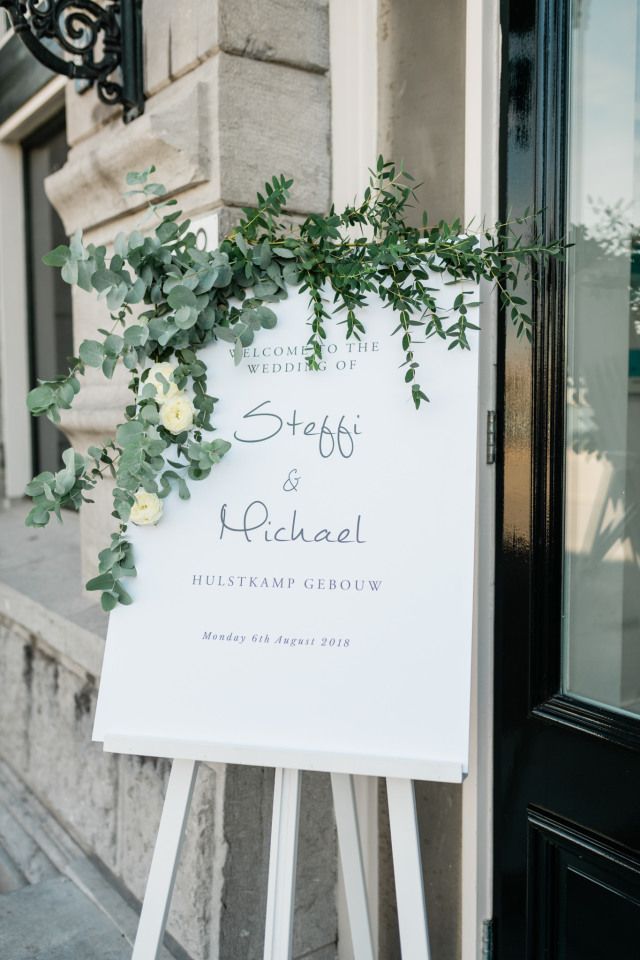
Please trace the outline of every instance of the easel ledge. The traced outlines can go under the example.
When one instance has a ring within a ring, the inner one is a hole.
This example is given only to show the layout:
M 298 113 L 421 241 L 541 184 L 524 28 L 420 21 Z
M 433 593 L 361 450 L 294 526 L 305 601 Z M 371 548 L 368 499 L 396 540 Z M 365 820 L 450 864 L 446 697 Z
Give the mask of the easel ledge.
M 426 761 L 422 758 L 353 754 L 266 747 L 262 745 L 226 744 L 115 733 L 104 735 L 104 748 L 107 752 L 215 763 L 226 763 L 322 772 L 437 782 L 461 783 L 467 774 L 466 764 L 460 761 L 434 759 Z

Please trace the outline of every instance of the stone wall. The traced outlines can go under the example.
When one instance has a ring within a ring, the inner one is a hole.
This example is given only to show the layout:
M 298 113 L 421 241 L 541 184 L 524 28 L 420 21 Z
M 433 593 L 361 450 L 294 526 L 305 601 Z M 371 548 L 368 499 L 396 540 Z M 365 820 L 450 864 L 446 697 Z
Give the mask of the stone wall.
M 2 391 L 0 388 L 0 504 L 1 506 L 6 496 L 5 471 L 5 444 L 4 439 L 5 434 L 4 421 L 3 398 Z M 0 337 L 0 370 L 3 358 L 2 357 L 3 345 L 2 340 Z
M 3 667 L 0 683 L 0 727 L 10 735 L 2 743 L 2 756 L 86 851 L 97 856 L 107 868 L 138 899 L 142 900 L 170 766 L 169 761 L 104 754 L 99 745 L 90 743 L 97 678 L 61 663 L 53 651 L 43 649 L 35 636 L 19 624 L 0 618 L 0 645 Z M 272 786 L 272 773 L 256 768 L 235 768 L 202 764 L 198 775 L 167 929 L 195 960 L 260 958 L 262 954 Z M 305 775 L 302 798 L 302 831 L 294 956 L 325 947 L 314 955 L 327 960 L 335 955 L 335 879 L 333 826 L 327 780 L 319 775 Z
M 392 157 L 412 173 L 421 184 L 419 191 L 420 209 L 414 210 L 417 226 L 422 208 L 426 208 L 432 223 L 464 215 L 465 55 L 466 0 L 431 0 L 427 3 L 417 3 L 413 0 L 379 0 L 378 41 L 379 69 L 379 148 L 384 155 Z
M 408 218 L 420 226 L 422 209 L 427 209 L 430 223 L 464 217 L 465 81 L 465 48 L 466 0 L 430 0 L 426 4 L 410 0 L 378 0 L 378 149 L 404 166 L 418 180 L 418 202 Z M 461 948 L 462 786 L 440 783 L 418 783 L 415 788 L 429 915 L 430 937 L 434 960 L 458 960 Z M 384 793 L 380 793 L 380 957 L 399 958 L 399 950 L 392 867 Z
M 36 532 L 23 528 L 24 506 L 0 514 L 0 755 L 86 852 L 94 856 L 138 900 L 143 896 L 170 766 L 168 761 L 107 754 L 91 738 L 105 622 L 79 589 L 78 519 L 71 514 L 64 526 Z M 273 780 L 273 772 L 257 768 L 202 764 L 198 774 L 167 928 L 193 960 L 257 960 L 262 957 Z M 297 881 L 294 956 L 312 951 L 321 960 L 335 957 L 335 840 L 328 777 L 307 773 L 303 778 L 299 869 Z
M 158 176 L 188 216 L 218 211 L 223 229 L 272 173 L 295 177 L 292 209 L 297 213 L 327 209 L 330 195 L 330 102 L 328 80 L 328 6 L 326 0 L 144 0 L 146 102 L 145 114 L 125 127 L 117 110 L 102 105 L 92 91 L 80 96 L 69 84 L 66 107 L 69 154 L 65 167 L 47 179 L 47 193 L 69 233 L 80 227 L 89 241 L 111 243 L 118 232 L 136 227 L 142 214 L 135 199 L 124 199 L 125 173 L 156 164 Z M 90 741 L 102 643 L 101 636 L 40 604 L 26 579 L 0 598 L 0 703 L 1 755 L 87 851 L 95 855 L 135 898 L 143 893 L 169 769 L 167 761 L 108 755 Z M 273 774 L 260 769 L 202 765 L 199 773 L 168 928 L 194 960 L 251 960 L 262 955 Z M 308 775 L 303 780 L 301 837 L 294 951 L 327 960 L 336 954 L 336 867 L 334 830 L 327 777 Z M 110 434 L 120 418 L 126 394 L 122 378 L 106 383 L 92 371 L 73 411 L 65 418 L 64 428 L 74 446 L 81 450 Z M 93 508 L 83 511 L 80 538 L 85 574 L 91 572 L 97 552 L 109 538 L 109 490 L 104 491 Z M 74 292 L 74 335 L 77 343 L 105 324 L 105 310 L 88 295 Z M 78 556 L 64 572 L 79 594 L 81 582 Z M 43 579 L 54 584 L 58 560 L 52 551 Z M 37 544 L 54 544 L 49 529 Z M 0 516 L 0 537 L 6 536 L 6 516 Z M 30 542 L 27 557 L 40 549 Z
M 67 96 L 67 127 L 70 150 L 66 165 L 46 180 L 47 193 L 69 233 L 81 227 L 88 241 L 110 244 L 118 232 L 135 228 L 143 215 L 137 198 L 124 198 L 126 172 L 156 164 L 158 179 L 176 196 L 185 215 L 218 211 L 222 231 L 241 205 L 250 203 L 266 178 L 278 172 L 295 178 L 291 207 L 295 213 L 328 209 L 330 194 L 330 111 L 327 0 L 196 0 L 178 5 L 168 0 L 144 0 L 145 72 L 149 95 L 143 115 L 125 127 L 117 110 L 103 105 L 91 91 L 79 97 L 70 85 Z M 102 439 L 114 426 L 124 405 L 124 377 L 107 384 L 97 371 L 89 371 L 86 385 L 63 425 L 73 444 L 80 450 Z M 82 547 L 85 573 L 90 574 L 95 557 L 107 538 L 110 493 L 105 489 L 93 509 L 83 511 Z M 74 332 L 77 341 L 92 336 L 104 320 L 104 309 L 89 295 L 74 290 Z
M 294 176 L 293 213 L 327 209 L 330 199 L 330 136 L 328 4 L 323 0 L 143 0 L 147 100 L 145 114 L 127 126 L 91 92 L 79 96 L 70 84 L 67 96 L 67 127 L 70 150 L 67 165 L 47 181 L 47 192 L 69 232 L 81 226 L 88 240 L 110 244 L 118 231 L 136 227 L 142 214 L 134 199 L 123 197 L 125 173 L 152 164 L 187 216 L 218 211 L 222 231 L 272 172 Z M 52 619 L 50 598 L 39 611 L 34 598 L 7 612 L 0 587 L 0 753 L 87 850 L 95 854 L 135 897 L 142 896 L 168 772 L 166 762 L 105 755 L 90 740 L 102 641 L 93 621 L 88 628 Z M 462 214 L 464 149 L 464 0 L 379 0 L 379 147 L 385 155 L 403 162 L 424 184 L 420 195 L 433 220 Z M 206 765 L 200 771 L 168 929 L 196 960 L 261 957 L 273 775 L 262 769 Z M 311 775 L 304 777 L 295 956 L 312 951 L 321 960 L 335 955 L 335 841 L 327 778 Z M 457 787 L 440 784 L 417 786 L 435 960 L 456 960 L 460 942 L 461 790 Z M 86 386 L 64 424 L 71 441 L 80 449 L 109 435 L 120 416 L 125 393 L 123 380 L 106 383 L 92 370 Z M 380 909 L 380 957 L 386 960 L 399 956 L 390 852 L 381 790 Z M 109 490 L 105 487 L 93 508 L 83 510 L 81 542 L 85 577 L 109 534 Z M 106 318 L 93 296 L 74 291 L 75 341 L 92 336 Z M 65 570 L 80 592 L 81 572 L 72 565 Z M 47 579 L 55 584 L 55 557 L 51 555 Z

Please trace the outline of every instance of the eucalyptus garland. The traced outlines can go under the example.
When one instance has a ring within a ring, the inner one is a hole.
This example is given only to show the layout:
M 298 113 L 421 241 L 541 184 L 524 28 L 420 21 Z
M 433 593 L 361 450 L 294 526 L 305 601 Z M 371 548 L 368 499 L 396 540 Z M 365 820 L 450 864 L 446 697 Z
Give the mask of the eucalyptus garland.
M 105 474 L 114 478 L 113 514 L 118 524 L 108 547 L 99 554 L 99 575 L 88 582 L 87 589 L 100 591 L 104 610 L 132 601 L 122 581 L 136 575 L 132 546 L 127 537 L 127 523 L 149 524 L 160 520 L 163 500 L 176 488 L 180 499 L 189 498 L 189 481 L 205 479 L 230 448 L 228 441 L 212 437 L 215 399 L 208 391 L 206 367 L 197 356 L 200 349 L 217 340 L 232 345 L 236 364 L 256 336 L 277 326 L 277 304 L 294 288 L 307 293 L 309 305 L 306 359 L 310 370 L 320 369 L 328 324 L 335 316 L 344 326 L 345 338 L 359 340 L 366 332 L 359 314 L 372 293 L 388 305 L 404 356 L 402 373 L 417 409 L 428 399 L 419 382 L 415 345 L 429 339 L 449 349 L 469 349 L 468 331 L 477 329 L 468 319 L 468 294 L 459 293 L 449 311 L 440 306 L 431 278 L 446 271 L 453 281 L 492 282 L 519 333 L 531 338 L 531 319 L 523 310 L 526 302 L 515 294 L 519 271 L 535 261 L 561 253 L 562 242 L 525 244 L 514 229 L 528 216 L 476 232 L 457 221 L 430 226 L 425 214 L 421 229 L 407 225 L 405 212 L 415 195 L 411 176 L 380 157 L 361 202 L 326 215 L 311 214 L 298 226 L 284 215 L 293 180 L 275 176 L 215 251 L 198 249 L 196 235 L 162 185 L 150 180 L 155 168 L 127 175 L 128 195 L 139 196 L 155 223 L 116 238 L 111 256 L 105 246 L 84 243 L 80 232 L 43 258 L 46 264 L 60 269 L 63 280 L 103 299 L 112 325 L 98 331 L 101 339 L 83 340 L 66 374 L 39 383 L 28 395 L 28 410 L 59 424 L 61 411 L 71 409 L 87 367 L 99 368 L 109 380 L 121 363 L 130 373 L 131 400 L 113 438 L 83 454 L 68 448 L 60 471 L 39 473 L 25 489 L 34 502 L 26 520 L 27 526 L 43 527 L 66 506 L 78 510 Z

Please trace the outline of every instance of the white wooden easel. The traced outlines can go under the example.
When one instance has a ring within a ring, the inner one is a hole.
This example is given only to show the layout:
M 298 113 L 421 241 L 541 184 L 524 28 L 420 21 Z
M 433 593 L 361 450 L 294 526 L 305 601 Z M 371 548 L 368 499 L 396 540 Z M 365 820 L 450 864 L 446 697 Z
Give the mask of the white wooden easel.
M 132 960 L 155 960 L 163 938 L 198 761 L 174 758 L 149 875 Z M 292 952 L 293 917 L 301 774 L 301 770 L 276 768 L 275 779 L 265 931 L 264 960 L 290 960 Z M 428 931 L 413 780 L 387 778 L 387 790 L 400 937 L 403 960 L 430 960 Z M 374 960 L 375 954 L 367 899 L 353 778 L 350 774 L 332 774 L 331 778 L 340 855 L 355 960 Z

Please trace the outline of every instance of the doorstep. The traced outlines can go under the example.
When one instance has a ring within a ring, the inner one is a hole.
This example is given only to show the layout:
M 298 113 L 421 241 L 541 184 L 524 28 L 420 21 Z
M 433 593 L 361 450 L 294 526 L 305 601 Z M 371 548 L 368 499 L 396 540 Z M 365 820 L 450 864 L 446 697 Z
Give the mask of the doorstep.
M 130 960 L 138 919 L 138 905 L 92 858 L 88 856 L 6 764 L 0 760 L 0 957 L 4 960 Z M 189 960 L 188 954 L 172 942 L 171 948 L 163 947 L 159 954 L 160 960 Z
M 0 956 L 9 960 L 130 960 L 131 947 L 123 932 L 67 878 L 60 876 L 0 897 Z

